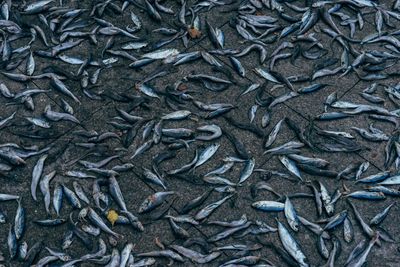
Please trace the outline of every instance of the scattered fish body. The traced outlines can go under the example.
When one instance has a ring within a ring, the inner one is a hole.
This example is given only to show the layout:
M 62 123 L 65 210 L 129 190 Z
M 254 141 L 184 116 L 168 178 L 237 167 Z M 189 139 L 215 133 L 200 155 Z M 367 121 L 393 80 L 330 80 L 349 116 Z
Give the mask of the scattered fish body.
M 215 0 L 193 1 L 132 0 L 124 1 L 89 1 L 83 6 L 60 0 L 17 1 L 5 0 L 0 3 L 0 100 L 3 109 L 0 115 L 0 164 L 1 194 L 0 223 L 5 244 L 0 250 L 0 266 L 83 266 L 101 265 L 115 267 L 164 265 L 257 266 L 340 266 L 397 265 L 399 256 L 396 250 L 396 212 L 400 181 L 400 89 L 397 67 L 400 56 L 400 32 L 396 27 L 400 18 L 400 1 L 343 0 L 337 1 L 279 1 L 271 0 L 227 1 Z M 204 37 L 209 40 L 212 48 L 195 45 Z M 277 220 L 277 227 L 268 226 L 264 216 Z M 343 81 L 354 78 L 356 83 L 343 89 Z M 172 233 L 176 240 L 171 244 L 165 237 Z M 157 236 L 157 229 L 164 229 L 167 235 Z M 197 234 L 204 231 L 212 233 L 206 237 Z M 153 240 L 158 249 L 148 249 Z M 46 233 L 43 240 L 35 241 L 42 233 Z M 389 257 L 377 257 L 384 251 Z M 141 242 L 134 242 L 137 234 Z

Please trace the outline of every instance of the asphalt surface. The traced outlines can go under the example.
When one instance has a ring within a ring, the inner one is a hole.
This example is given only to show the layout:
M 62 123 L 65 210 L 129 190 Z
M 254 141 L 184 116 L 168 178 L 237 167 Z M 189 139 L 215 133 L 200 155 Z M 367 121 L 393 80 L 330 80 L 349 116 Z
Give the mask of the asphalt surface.
M 43 174 L 56 170 L 57 175 L 50 185 L 52 191 L 56 182 L 61 182 L 71 188 L 73 180 L 78 180 L 90 196 L 92 180 L 68 178 L 63 174 L 69 163 L 81 158 L 89 151 L 76 145 L 85 140 L 75 134 L 79 130 L 95 131 L 99 133 L 112 132 L 124 136 L 124 132 L 116 129 L 109 123 L 118 114 L 116 109 L 131 110 L 132 103 L 124 103 L 105 97 L 98 100 L 89 99 L 80 88 L 80 81 L 64 80 L 65 84 L 71 89 L 81 102 L 68 101 L 74 110 L 74 116 L 82 123 L 76 124 L 66 121 L 52 122 L 52 128 L 45 131 L 49 136 L 44 139 L 34 139 L 17 135 L 18 132 L 29 132 L 26 127 L 11 126 L 1 130 L 0 143 L 15 143 L 25 147 L 33 146 L 50 147 Z M 312 121 L 321 129 L 351 132 L 350 127 L 368 128 L 371 121 L 366 113 L 339 120 L 314 122 L 313 118 L 324 111 L 324 101 L 329 94 L 337 91 L 339 100 L 360 103 L 367 103 L 359 94 L 371 83 L 362 80 L 353 72 L 343 77 L 331 76 L 320 78 L 317 82 L 330 84 L 325 88 L 317 92 L 302 95 L 278 105 L 271 110 L 271 122 L 263 131 L 268 134 L 276 123 L 286 117 L 292 119 L 303 130 Z M 30 246 L 41 239 L 48 248 L 59 249 L 68 224 L 55 227 L 40 227 L 32 221 L 56 216 L 53 210 L 49 217 L 45 211 L 41 195 L 38 189 L 38 202 L 34 201 L 30 194 L 31 172 L 39 157 L 35 156 L 26 160 L 26 165 L 17 168 L 0 178 L 0 192 L 19 195 L 26 210 L 26 230 L 23 239 Z M 260 64 L 258 54 L 253 52 L 240 59 L 247 72 L 245 79 L 235 73 L 227 57 L 215 56 L 221 64 L 230 69 L 236 82 L 223 92 L 211 92 L 198 84 L 188 83 L 188 89 L 195 98 L 207 103 L 232 103 L 238 107 L 228 114 L 237 121 L 248 122 L 248 111 L 255 103 L 255 92 L 237 98 L 241 92 L 252 83 L 266 84 L 266 95 L 277 97 L 290 91 L 287 87 L 270 90 L 273 86 L 254 72 L 254 68 L 269 66 Z M 129 158 L 142 143 L 141 131 L 120 158 L 108 164 L 105 168 L 128 162 L 134 163 L 134 170 L 122 173 L 117 177 L 128 209 L 135 212 L 144 199 L 161 188 L 141 180 L 142 167 L 150 168 L 153 157 L 166 149 L 163 145 L 153 146 L 150 150 L 134 159 Z M 184 107 L 194 113 L 191 120 L 165 122 L 163 126 L 167 128 L 181 127 L 194 129 L 201 125 L 214 123 L 230 132 L 240 140 L 256 163 L 256 168 L 288 173 L 276 156 L 264 155 L 263 140 L 250 132 L 236 128 L 220 117 L 206 121 L 192 104 Z M 237 220 L 244 214 L 252 221 L 259 220 L 275 227 L 277 218 L 282 222 L 286 221 L 283 213 L 266 213 L 250 208 L 253 201 L 271 199 L 272 195 L 266 191 L 260 191 L 254 200 L 250 194 L 250 186 L 262 180 L 262 175 L 255 172 L 243 186 L 236 188 L 236 196 L 216 210 L 207 220 Z M 169 191 L 177 192 L 162 207 L 173 202 L 169 213 L 175 215 L 189 201 L 210 189 L 212 185 L 199 185 L 191 183 L 190 179 L 200 179 L 201 175 L 221 165 L 224 157 L 236 155 L 234 149 L 225 136 L 212 142 L 220 144 L 220 148 L 211 160 L 186 177 L 189 181 L 171 177 L 166 178 Z M 136 70 L 127 67 L 131 62 L 123 57 L 110 67 L 102 69 L 97 83 L 91 92 L 115 94 L 138 95 L 135 84 L 164 67 L 162 63 L 157 62 Z M 8 100 L 0 96 L 0 117 L 4 118 L 17 110 L 15 121 L 17 125 L 27 117 L 41 116 L 47 104 L 56 110 L 62 110 L 60 101 L 66 97 L 52 89 L 48 80 L 43 79 L 22 83 L 1 76 L 1 81 L 14 93 L 24 88 L 36 88 L 50 91 L 33 96 L 35 108 L 32 112 L 21 105 L 8 105 Z M 368 142 L 353 133 L 364 149 L 354 153 L 335 153 L 317 152 L 307 148 L 301 148 L 302 155 L 326 159 L 330 162 L 329 169 L 339 171 L 354 162 L 369 162 L 370 166 L 364 177 L 384 170 L 384 151 L 386 142 Z M 166 246 L 170 244 L 182 244 L 186 240 L 175 239 L 167 220 L 158 220 L 145 225 L 145 232 L 138 232 L 129 227 L 118 225 L 112 229 L 125 236 L 116 245 L 121 251 L 127 241 L 135 244 L 134 253 L 158 250 L 155 240 L 159 240 Z M 248 45 L 228 23 L 238 15 L 237 10 L 231 11 L 229 6 L 216 6 L 209 11 L 197 13 L 201 20 L 221 29 L 225 35 L 225 48 L 242 49 Z M 162 90 L 191 73 L 215 74 L 211 66 L 203 60 L 167 69 L 169 73 L 150 82 L 151 87 Z M 397 244 L 384 242 L 381 247 L 374 246 L 368 257 L 368 266 L 399 266 L 400 256 Z M 17 206 L 17 202 L 0 202 L 0 208 L 7 216 L 7 223 L 0 225 L 0 250 L 6 258 L 5 266 L 23 266 L 19 260 L 8 261 L 7 237 L 9 226 L 13 222 Z M 342 242 L 342 251 L 334 266 L 343 266 L 349 254 L 356 244 L 366 238 L 343 196 L 336 205 L 336 213 L 347 208 L 354 226 L 355 238 L 351 243 Z M 135 34 L 150 42 L 161 38 L 151 30 L 173 26 L 174 16 L 165 14 L 161 23 L 153 22 L 146 13 L 129 6 L 141 19 L 145 29 Z M 300 231 L 293 234 L 314 267 L 325 263 L 316 250 L 317 237 L 303 227 Z M 274 70 L 286 76 L 311 73 L 314 62 L 300 57 L 293 65 L 287 60 L 277 61 Z M 87 41 L 67 51 L 69 55 L 84 59 L 90 57 L 101 58 L 101 52 L 107 39 L 100 35 L 96 46 Z M 186 164 L 193 158 L 195 150 L 206 147 L 210 142 L 197 142 L 185 150 L 179 150 L 175 158 L 162 163 L 161 170 L 170 170 Z M 215 49 L 206 34 L 197 39 L 190 39 L 187 48 L 179 38 L 164 47 L 175 48 L 181 52 L 208 51 Z M 273 176 L 268 183 L 282 195 L 311 191 L 308 185 Z M 390 197 L 383 201 L 353 200 L 365 220 L 369 221 L 373 216 L 396 199 Z M 353 182 L 309 175 L 304 173 L 303 180 L 322 181 L 331 192 L 337 189 L 343 191 L 343 183 L 353 192 L 364 187 Z M 312 221 L 319 220 L 313 200 L 297 198 L 292 200 L 298 214 Z M 148 109 L 137 109 L 135 115 L 151 118 L 172 112 L 161 100 L 151 99 Z M 35 57 L 35 73 L 40 75 L 47 66 L 56 66 L 77 73 L 79 66 L 47 58 Z M 396 204 L 381 226 L 396 240 L 400 233 L 398 223 L 400 211 Z M 207 238 L 224 229 L 204 224 L 198 226 L 184 225 L 192 237 Z M 101 143 L 99 150 L 103 156 L 116 155 L 122 146 L 122 140 L 111 138 Z M 119 15 L 108 12 L 102 18 L 121 27 L 131 22 L 129 12 Z M 278 266 L 286 265 L 271 249 L 264 247 L 251 253 L 266 258 Z M 374 16 L 365 14 L 365 24 L 362 30 L 356 29 L 356 36 L 366 36 L 375 32 Z M 284 124 L 273 147 L 298 139 Z M 242 238 L 231 237 L 210 245 L 215 247 L 227 244 L 252 242 L 256 236 L 249 235 Z M 91 251 L 76 240 L 67 252 L 73 259 Z M 315 27 L 318 39 L 324 46 L 329 47 L 331 39 L 316 30 L 325 26 L 319 21 Z M 262 239 L 281 246 L 277 232 L 259 235 Z M 64 1 L 69 7 L 84 8 L 90 6 L 91 1 Z M 244 164 L 237 164 L 227 176 L 236 182 Z M 374 122 L 375 126 L 389 134 L 395 129 L 391 123 Z M 204 266 L 217 266 L 233 256 L 233 252 L 227 252 L 215 261 Z M 335 42 L 324 58 L 336 57 L 342 52 Z M 17 48 L 29 43 L 29 37 L 19 39 L 11 43 L 12 48 Z M 72 208 L 64 201 L 61 217 L 67 219 Z M 214 191 L 205 203 L 211 203 L 221 198 L 221 194 Z M 267 109 L 260 106 L 254 123 L 260 125 L 261 115 Z M 45 49 L 41 41 L 32 43 L 32 51 Z M 390 78 L 378 82 L 388 85 L 398 84 L 398 79 Z M 284 40 L 265 46 L 269 54 Z M 176 1 L 164 1 L 176 11 L 181 7 Z M 397 107 L 387 100 L 382 106 L 392 111 Z M 175 262 L 172 266 L 197 266 L 193 262 L 187 261 L 181 264 Z M 13 72 L 25 74 L 24 63 Z M 28 21 L 37 23 L 38 16 L 27 16 Z M 333 233 L 343 240 L 341 227 Z M 102 157 L 90 156 L 84 159 L 96 161 Z M 400 66 L 396 64 L 389 70 L 398 71 Z M 108 236 L 102 233 L 101 237 L 108 243 Z M 382 5 L 389 5 L 391 1 L 380 1 Z M 296 88 L 310 83 L 296 83 Z M 160 263 L 167 264 L 168 260 L 160 259 Z M 263 9 L 264 14 L 272 14 L 267 9 Z M 88 71 L 92 72 L 96 69 L 89 66 Z M 43 250 L 40 256 L 44 257 L 47 253 Z M 340 27 L 345 33 L 349 28 Z M 377 93 L 385 97 L 384 91 Z M 81 265 L 92 266 L 92 262 Z M 118 209 L 114 202 L 111 207 Z

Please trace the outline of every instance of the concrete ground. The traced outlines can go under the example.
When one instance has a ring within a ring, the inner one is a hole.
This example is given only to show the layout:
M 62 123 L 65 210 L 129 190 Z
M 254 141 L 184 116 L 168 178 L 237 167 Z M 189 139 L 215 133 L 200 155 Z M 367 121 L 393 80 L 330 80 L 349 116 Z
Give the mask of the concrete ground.
M 278 97 L 291 91 L 286 85 L 278 88 L 254 72 L 255 68 L 269 69 L 271 53 L 281 44 L 292 40 L 290 35 L 264 46 L 269 58 L 261 65 L 257 51 L 238 58 L 247 72 L 244 78 L 235 72 L 227 56 L 214 55 L 219 63 L 232 74 L 232 78 L 216 72 L 212 65 L 201 59 L 174 67 L 158 61 L 138 69 L 128 68 L 132 60 L 115 56 L 119 61 L 101 69 L 99 80 L 87 90 L 98 97 L 91 100 L 81 87 L 81 75 L 77 80 L 67 79 L 63 81 L 80 101 L 76 102 L 53 88 L 48 79 L 37 79 L 26 82 L 18 82 L 1 75 L 1 80 L 14 94 L 27 88 L 49 90 L 33 96 L 34 110 L 27 110 L 22 104 L 10 105 L 12 100 L 0 96 L 0 117 L 4 119 L 16 111 L 12 124 L 0 130 L 0 144 L 14 143 L 24 147 L 50 148 L 44 166 L 43 175 L 55 170 L 57 174 L 50 184 L 51 195 L 57 181 L 72 189 L 72 181 L 79 181 L 91 200 L 93 179 L 72 178 L 65 175 L 66 170 L 86 170 L 75 161 L 83 159 L 94 163 L 115 154 L 122 155 L 102 168 L 109 169 L 118 164 L 133 163 L 133 169 L 119 174 L 117 178 L 128 209 L 146 223 L 142 233 L 127 226 L 116 225 L 112 230 L 123 235 L 116 247 L 121 251 L 127 242 L 134 243 L 133 255 L 160 249 L 155 242 L 159 239 L 165 246 L 176 244 L 182 245 L 186 240 L 175 238 L 167 219 L 153 220 L 137 213 L 140 204 L 150 195 L 164 188 L 142 180 L 143 168 L 152 169 L 152 159 L 169 148 L 161 142 L 133 160 L 129 159 L 142 143 L 143 127 L 138 127 L 136 137 L 126 145 L 127 130 L 115 128 L 110 122 L 119 121 L 117 109 L 129 111 L 134 115 L 155 120 L 175 110 L 165 100 L 164 95 L 160 99 L 148 97 L 135 89 L 135 84 L 164 69 L 166 74 L 147 83 L 161 94 L 178 81 L 183 81 L 183 87 L 193 99 L 207 103 L 230 103 L 237 107 L 227 115 L 237 122 L 249 123 L 248 111 L 256 102 L 256 92 L 240 95 L 251 84 L 258 83 L 265 88 L 264 97 Z M 385 167 L 385 148 L 388 142 L 370 142 L 358 135 L 351 127 L 368 128 L 371 123 L 389 136 L 393 136 L 396 130 L 393 124 L 374 120 L 366 113 L 332 121 L 313 121 L 324 109 L 325 98 L 336 91 L 339 100 L 365 104 L 371 104 L 359 94 L 373 82 L 380 83 L 377 93 L 385 102 L 377 105 L 392 111 L 398 109 L 398 103 L 391 101 L 383 86 L 397 86 L 397 76 L 375 81 L 361 80 L 353 70 L 342 77 L 338 74 L 300 83 L 293 83 L 296 89 L 315 83 L 329 84 L 324 89 L 288 100 L 271 108 L 259 107 L 253 123 L 267 136 L 280 120 L 290 117 L 302 131 L 312 122 L 320 129 L 350 132 L 363 150 L 347 153 L 342 152 L 330 153 L 302 147 L 299 154 L 329 160 L 329 170 L 340 172 L 352 163 L 369 162 L 370 166 L 362 177 L 388 170 L 396 174 L 394 166 Z M 209 225 L 207 221 L 219 220 L 226 221 L 238 220 L 244 213 L 250 221 L 261 221 L 273 227 L 277 227 L 276 218 L 285 225 L 299 243 L 311 266 L 321 266 L 326 262 L 317 251 L 317 236 L 301 225 L 298 233 L 290 230 L 283 212 L 272 213 L 255 210 L 250 205 L 256 201 L 277 199 L 272 193 L 261 189 L 254 199 L 251 194 L 251 187 L 266 178 L 259 172 L 254 172 L 246 182 L 237 187 L 233 198 L 222 205 L 204 222 L 196 226 L 181 224 L 191 236 L 206 239 L 226 228 Z M 167 190 L 176 193 L 150 214 L 155 214 L 172 203 L 169 214 L 176 215 L 187 202 L 217 186 L 201 182 L 201 176 L 223 164 L 223 159 L 228 156 L 238 156 L 231 142 L 224 135 L 216 140 L 191 142 L 187 149 L 177 150 L 176 156 L 163 162 L 159 167 L 162 174 L 192 161 L 195 153 L 214 143 L 220 145 L 216 155 L 194 171 L 182 176 L 166 176 Z M 40 155 L 27 158 L 25 165 L 0 173 L 0 193 L 19 195 L 26 212 L 26 230 L 21 242 L 26 241 L 29 247 L 40 240 L 49 248 L 60 251 L 62 239 L 69 226 L 44 227 L 34 224 L 35 220 L 57 217 L 52 207 L 50 216 L 46 214 L 41 192 L 38 187 L 38 201 L 33 200 L 30 193 L 32 171 Z M 244 39 L 232 25 L 239 16 L 238 7 L 253 2 L 244 0 L 197 11 L 202 26 L 200 38 L 188 39 L 186 46 L 179 38 L 162 48 L 176 48 L 180 53 L 193 52 L 208 52 L 215 49 L 207 34 L 205 21 L 225 34 L 225 49 L 244 49 L 253 43 Z M 198 109 L 189 100 L 174 108 L 192 111 L 190 119 L 164 122 L 163 128 L 188 128 L 193 130 L 206 124 L 216 124 L 236 137 L 255 161 L 255 168 L 290 174 L 275 155 L 264 154 L 264 139 L 247 130 L 239 129 L 221 117 L 204 119 L 205 112 Z M 133 34 L 151 45 L 166 37 L 152 31 L 161 28 L 176 28 L 177 14 L 181 8 L 180 1 L 162 1 L 174 11 L 174 15 L 162 13 L 162 22 L 154 22 L 145 11 L 131 5 L 120 15 L 108 7 L 101 18 L 122 29 L 132 24 L 130 12 L 134 12 L 142 22 L 142 29 Z M 340 60 L 343 48 L 320 30 L 327 25 L 320 21 L 310 30 L 328 53 L 315 61 L 301 57 L 291 63 L 289 59 L 277 60 L 273 70 L 287 77 L 293 75 L 312 75 L 315 64 L 334 58 Z M 398 266 L 400 259 L 397 241 L 400 231 L 398 226 L 399 206 L 395 205 L 385 220 L 372 230 L 383 229 L 395 239 L 394 243 L 382 242 L 381 246 L 374 246 L 368 257 L 368 266 Z M 343 266 L 354 247 L 363 240 L 369 240 L 358 223 L 344 195 L 335 204 L 335 214 L 346 209 L 354 227 L 355 239 L 348 244 L 343 238 L 343 225 L 331 232 L 341 241 L 341 251 L 333 266 Z M 71 105 L 80 124 L 67 121 L 50 122 L 50 130 L 26 125 L 25 117 L 40 117 L 48 104 L 55 111 L 63 112 L 62 98 Z M 96 33 L 97 45 L 86 39 L 78 46 L 68 50 L 63 54 L 84 60 L 90 57 L 94 60 L 111 57 L 107 52 L 102 56 L 102 52 L 110 37 Z M 0 251 L 5 258 L 5 266 L 22 266 L 22 260 L 10 260 L 6 239 L 18 205 L 15 201 L 0 202 L 0 210 L 6 214 L 7 220 L 0 227 Z M 343 193 L 346 186 L 351 192 L 364 189 L 365 185 L 352 181 L 300 173 L 305 181 L 318 181 L 324 184 L 331 194 L 337 189 Z M 188 74 L 208 74 L 235 81 L 228 89 L 221 92 L 212 92 L 199 83 L 189 82 L 184 79 Z M 283 196 L 301 192 L 312 193 L 306 183 L 299 182 L 273 175 L 267 183 Z M 352 200 L 366 222 L 397 199 L 388 195 L 384 201 Z M 328 218 L 326 214 L 318 216 L 313 198 L 292 198 L 293 204 L 298 214 L 314 222 Z M 55 66 L 75 75 L 81 65 L 71 65 L 60 60 L 35 55 L 35 76 L 43 73 L 49 66 Z M 88 139 L 77 134 L 82 130 L 117 134 L 121 138 L 109 138 L 95 144 L 94 150 L 80 147 Z M 377 32 L 372 8 L 365 8 L 363 29 L 356 28 L 354 38 L 359 40 Z M 251 244 L 258 241 L 252 233 L 240 238 L 240 233 L 209 245 L 215 247 L 231 244 Z M 74 259 L 97 250 L 97 237 L 91 237 L 94 245 L 92 251 L 86 248 L 77 239 L 66 252 Z M 248 254 L 261 256 L 277 266 L 287 265 L 271 248 L 264 246 Z M 272 148 L 291 141 L 299 141 L 291 129 L 284 123 Z M 73 8 L 91 9 L 94 3 L 106 1 L 63 1 L 65 6 Z M 217 266 L 240 255 L 228 250 L 214 261 L 203 266 Z M 287 26 L 288 22 L 279 17 L 277 12 L 264 7 L 256 10 L 258 15 L 267 15 L 278 18 L 278 25 Z M 237 182 L 244 164 L 237 163 L 224 177 Z M 358 51 L 384 50 L 383 44 L 357 44 L 353 47 Z M 261 239 L 283 247 L 276 232 L 257 235 Z M 27 25 L 43 24 L 38 15 L 21 15 Z M 48 50 L 38 35 L 30 47 L 30 51 Z M 31 35 L 11 42 L 12 50 L 29 44 Z M 218 200 L 228 194 L 213 191 L 201 207 Z M 64 200 L 60 218 L 68 219 L 72 207 Z M 132 95 L 145 97 L 148 105 L 136 108 Z M 130 38 L 117 36 L 112 50 L 117 50 Z M 261 118 L 268 111 L 272 119 L 266 128 L 261 128 Z M 107 244 L 107 255 L 112 250 L 107 233 L 99 235 Z M 26 70 L 24 62 L 10 72 L 24 74 Z M 383 72 L 398 73 L 397 57 L 393 65 Z M 336 23 L 346 36 L 350 28 L 339 24 L 340 20 L 334 17 Z M 398 30 L 399 20 L 392 19 L 395 29 L 384 26 L 385 31 Z M 392 1 L 379 1 L 380 6 L 390 10 Z M 148 50 L 144 49 L 128 53 L 138 58 Z M 187 260 L 171 266 L 198 266 Z M 161 258 L 156 260 L 160 267 L 169 264 L 168 260 Z M 90 66 L 84 69 L 91 75 L 98 68 Z M 186 8 L 193 7 L 201 1 L 186 2 Z M 33 133 L 46 137 L 38 139 L 26 136 Z M 299 6 L 304 7 L 304 1 L 288 1 Z M 15 10 L 21 10 L 23 3 L 14 3 Z M 38 258 L 46 257 L 48 252 L 43 249 Z M 93 266 L 95 263 L 85 262 L 80 266 Z M 117 203 L 111 202 L 111 208 L 118 210 Z M 119 8 L 124 1 L 113 1 Z M 190 22 L 192 16 L 186 15 L 186 23 Z M 52 35 L 47 30 L 46 35 L 50 41 Z M 332 250 L 332 244 L 328 241 L 328 250 Z M 199 208 L 189 213 L 194 215 Z M 201 251 L 196 245 L 193 250 Z

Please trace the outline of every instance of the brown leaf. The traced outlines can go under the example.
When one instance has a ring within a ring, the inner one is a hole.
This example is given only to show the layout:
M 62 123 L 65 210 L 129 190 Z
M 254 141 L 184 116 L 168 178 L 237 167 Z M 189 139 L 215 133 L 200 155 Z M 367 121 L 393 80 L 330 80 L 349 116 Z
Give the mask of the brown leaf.
M 180 84 L 177 89 L 180 91 L 184 91 L 188 89 L 188 86 L 184 84 Z
M 188 30 L 188 32 L 191 38 L 193 39 L 200 38 L 202 34 L 201 31 L 200 31 L 197 29 L 193 27 L 189 27 Z

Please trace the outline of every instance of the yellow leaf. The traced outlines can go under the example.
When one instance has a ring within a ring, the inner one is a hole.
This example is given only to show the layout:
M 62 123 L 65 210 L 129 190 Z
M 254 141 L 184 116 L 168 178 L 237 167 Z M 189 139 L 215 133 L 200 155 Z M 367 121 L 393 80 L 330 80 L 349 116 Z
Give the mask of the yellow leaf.
M 108 221 L 112 224 L 113 227 L 114 225 L 114 223 L 118 220 L 118 216 L 119 216 L 117 212 L 116 211 L 111 209 L 111 210 L 108 211 L 107 216 Z

